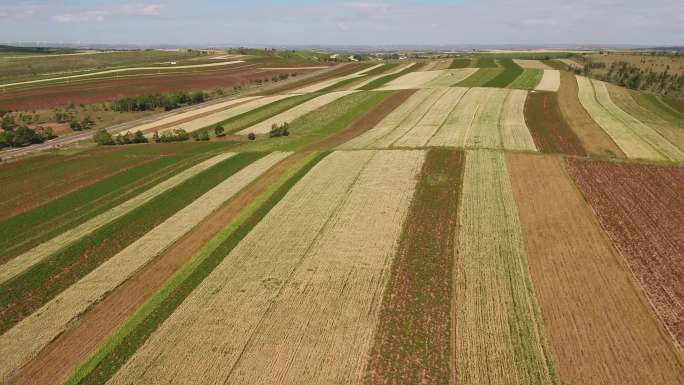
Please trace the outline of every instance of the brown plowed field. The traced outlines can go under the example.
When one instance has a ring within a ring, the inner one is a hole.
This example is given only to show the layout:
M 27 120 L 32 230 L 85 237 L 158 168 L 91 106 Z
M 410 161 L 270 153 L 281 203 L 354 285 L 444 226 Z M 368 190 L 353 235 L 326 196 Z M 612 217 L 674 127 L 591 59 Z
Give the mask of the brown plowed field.
M 381 120 L 410 97 L 416 90 L 403 90 L 397 91 L 351 124 L 350 126 L 323 139 L 303 147 L 304 150 L 321 149 L 319 150 L 331 149 L 352 139 L 375 127 Z
M 557 92 L 530 92 L 527 96 L 524 109 L 525 120 L 529 128 L 536 145 L 541 151 L 545 152 L 584 156 L 586 153 L 575 133 L 569 128 L 562 116 L 558 102 Z
M 624 153 L 618 147 L 608 135 L 589 115 L 581 104 L 578 97 L 578 85 L 574 75 L 565 71 L 560 71 L 561 77 L 561 86 L 558 92 L 558 100 L 562 116 L 567 124 L 572 129 L 587 152 L 591 154 L 607 156 L 625 157 Z
M 684 347 L 684 167 L 662 167 L 646 165 L 630 165 L 572 160 L 569 164 L 569 169 L 597 214 L 602 225 L 630 267 L 653 306 L 683 353 Z
M 89 104 L 105 102 L 124 97 L 155 93 L 165 93 L 183 90 L 188 91 L 207 90 L 223 87 L 228 87 L 242 83 L 247 83 L 251 80 L 269 78 L 281 73 L 294 73 L 303 74 L 312 70 L 293 70 L 281 71 L 275 70 L 263 71 L 251 68 L 239 68 L 222 71 L 212 71 L 208 74 L 166 75 L 156 75 L 140 77 L 103 80 L 84 83 L 52 85 L 20 91 L 0 93 L 0 109 L 9 110 L 33 110 L 71 104 Z
M 562 385 L 618 384 L 622 385 L 683 384 L 684 366 L 674 346 L 634 281 L 628 268 L 601 228 L 591 209 L 586 203 L 564 168 L 563 163 L 555 157 L 508 153 L 506 158 L 514 195 L 516 200 L 530 272 L 538 298 L 555 363 Z
M 19 373 L 14 384 L 56 384 L 59 379 L 73 370 L 95 350 L 110 334 L 139 308 L 150 296 L 219 231 L 236 217 L 256 197 L 291 167 L 306 156 L 305 151 L 294 154 L 277 164 L 248 186 L 142 270 L 111 293 L 80 318 L 79 322 L 48 345 L 28 364 Z
M 451 356 L 452 330 L 452 276 L 456 248 L 455 243 L 457 222 L 456 217 L 461 179 L 462 152 L 442 149 L 428 152 L 408 216 L 404 224 L 402 236 L 383 301 L 381 313 L 373 347 L 367 368 L 365 384 L 449 384 L 453 376 L 453 360 Z

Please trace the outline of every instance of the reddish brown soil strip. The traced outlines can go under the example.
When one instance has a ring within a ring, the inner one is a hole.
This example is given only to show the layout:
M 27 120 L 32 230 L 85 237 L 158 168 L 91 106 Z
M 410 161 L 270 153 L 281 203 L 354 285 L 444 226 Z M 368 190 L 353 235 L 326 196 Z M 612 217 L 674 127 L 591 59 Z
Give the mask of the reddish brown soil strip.
M 684 351 L 684 168 L 643 165 L 625 165 L 605 162 L 569 160 L 569 169 L 597 214 L 603 227 L 627 262 L 659 316 L 678 345 Z
M 331 149 L 352 139 L 373 128 L 386 116 L 410 97 L 416 90 L 402 90 L 394 93 L 351 124 L 350 126 L 345 129 L 316 142 L 311 143 L 303 148 L 305 151 L 317 149 L 322 150 Z
M 524 110 L 525 120 L 530 130 L 536 145 L 542 152 L 559 153 L 584 156 L 586 153 L 575 133 L 569 128 L 562 116 L 558 102 L 558 97 L 556 92 L 531 92 L 526 99 Z
M 571 73 L 565 71 L 561 71 L 561 85 L 558 94 L 558 103 L 563 117 L 568 126 L 572 129 L 587 152 L 591 154 L 606 156 L 625 157 L 624 154 L 607 134 L 589 115 L 580 103 L 578 96 L 578 85 L 575 76 Z
M 103 300 L 82 316 L 76 324 L 43 349 L 38 356 L 23 368 L 17 376 L 15 384 L 55 384 L 61 378 L 72 371 L 83 361 L 121 324 L 129 317 L 167 280 L 222 228 L 229 223 L 257 196 L 266 189 L 291 167 L 306 156 L 306 152 L 299 152 L 280 162 L 230 200 L 223 206 L 133 277 L 111 293 Z
M 454 360 L 451 354 L 452 329 L 451 320 L 452 269 L 454 264 L 457 218 L 456 218 L 462 163 L 462 153 L 454 150 L 430 150 L 427 155 L 413 201 L 405 223 L 399 247 L 384 297 L 373 349 L 367 367 L 366 384 L 449 384 L 453 376 L 452 367 Z
M 564 168 L 563 162 L 556 157 L 508 153 L 506 158 L 514 196 L 517 204 L 529 269 L 561 383 L 582 385 L 625 384 L 633 385 L 680 384 L 684 374 L 684 368 L 675 348 L 639 289 L 623 259 L 614 248 L 581 194 Z
M 172 92 L 182 90 L 186 91 L 209 90 L 219 87 L 230 87 L 237 84 L 245 84 L 253 80 L 269 78 L 282 73 L 293 73 L 304 74 L 313 70 L 261 71 L 252 68 L 227 70 L 205 74 L 150 76 L 135 78 L 110 79 L 76 84 L 54 85 L 20 91 L 11 91 L 0 95 L 0 108 L 7 110 L 28 110 L 48 108 L 70 104 L 90 104 L 110 101 L 118 98 L 143 94 Z

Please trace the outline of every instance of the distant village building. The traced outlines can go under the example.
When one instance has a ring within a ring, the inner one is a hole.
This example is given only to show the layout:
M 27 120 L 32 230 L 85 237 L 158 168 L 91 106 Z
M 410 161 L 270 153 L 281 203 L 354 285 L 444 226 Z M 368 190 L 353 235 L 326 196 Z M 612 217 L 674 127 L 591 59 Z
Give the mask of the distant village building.
M 334 55 L 330 55 L 329 59 L 332 60 L 338 60 L 339 58 L 339 54 L 332 54 Z

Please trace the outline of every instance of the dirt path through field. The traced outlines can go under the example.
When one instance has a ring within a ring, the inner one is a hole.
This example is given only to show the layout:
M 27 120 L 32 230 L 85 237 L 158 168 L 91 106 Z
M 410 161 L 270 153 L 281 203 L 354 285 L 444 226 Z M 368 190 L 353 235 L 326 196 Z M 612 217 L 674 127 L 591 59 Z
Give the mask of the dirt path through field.
M 102 301 L 80 318 L 77 324 L 48 345 L 28 364 L 18 374 L 15 384 L 54 384 L 84 360 L 110 335 L 112 331 L 130 316 L 168 279 L 198 250 L 221 229 L 230 222 L 257 196 L 265 190 L 292 166 L 309 154 L 305 152 L 298 152 L 281 161 L 244 189 L 138 273 L 111 293 Z
M 634 385 L 681 384 L 684 377 L 684 367 L 678 358 L 675 349 L 637 288 L 622 258 L 612 246 L 589 207 L 565 170 L 562 162 L 557 157 L 507 153 L 506 159 L 521 224 L 529 268 L 561 382 L 565 384 L 599 385 L 606 384 Z

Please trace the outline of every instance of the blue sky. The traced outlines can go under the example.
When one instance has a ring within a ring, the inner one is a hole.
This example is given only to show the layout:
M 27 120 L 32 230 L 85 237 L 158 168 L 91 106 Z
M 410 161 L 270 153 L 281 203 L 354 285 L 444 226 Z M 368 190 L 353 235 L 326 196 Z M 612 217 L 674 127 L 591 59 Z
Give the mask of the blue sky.
M 401 0 L 320 1 L 310 0 L 238 0 L 228 1 L 206 0 L 158 1 L 62 1 L 0 0 L 0 41 L 124 44 L 263 45 L 330 44 L 369 45 L 398 44 L 525 44 L 539 45 L 558 44 L 617 44 L 684 45 L 684 0 L 573 0 L 429 0 L 423 1 Z

